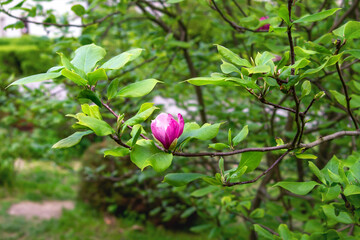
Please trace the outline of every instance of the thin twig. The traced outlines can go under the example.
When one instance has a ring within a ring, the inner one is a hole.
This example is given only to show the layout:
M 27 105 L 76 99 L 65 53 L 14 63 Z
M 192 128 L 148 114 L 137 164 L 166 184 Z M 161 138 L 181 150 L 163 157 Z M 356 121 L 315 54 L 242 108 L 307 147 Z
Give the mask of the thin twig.
M 255 178 L 251 180 L 239 182 L 228 183 L 224 183 L 223 186 L 229 187 L 237 185 L 241 185 L 246 184 L 253 183 L 257 181 L 263 176 L 265 175 L 269 172 L 289 153 L 289 151 L 287 151 L 278 158 L 270 167 Z
M 356 119 L 353 114 L 351 108 L 350 103 L 351 97 L 350 99 L 349 95 L 345 81 L 343 77 L 339 63 L 338 61 L 336 64 L 336 68 L 341 82 L 343 87 L 347 107 L 347 111 L 353 122 L 356 129 L 359 129 L 359 127 Z M 340 49 L 345 43 L 345 40 L 342 44 L 341 41 L 337 41 L 336 46 L 337 48 L 335 54 L 336 55 L 338 54 Z
M 41 22 L 30 20 L 26 19 L 28 18 L 20 17 L 16 16 L 7 11 L 3 9 L 0 9 L 0 12 L 2 12 L 10 17 L 14 18 L 26 23 L 30 23 L 40 25 L 50 26 L 63 27 L 78 27 L 82 28 L 86 27 L 103 22 L 109 18 L 119 14 L 121 14 L 121 12 L 117 11 L 109 14 L 99 19 L 95 20 L 90 23 L 84 24 L 64 24 L 45 22 Z M 127 18 L 126 21 L 131 19 L 135 19 L 133 18 Z

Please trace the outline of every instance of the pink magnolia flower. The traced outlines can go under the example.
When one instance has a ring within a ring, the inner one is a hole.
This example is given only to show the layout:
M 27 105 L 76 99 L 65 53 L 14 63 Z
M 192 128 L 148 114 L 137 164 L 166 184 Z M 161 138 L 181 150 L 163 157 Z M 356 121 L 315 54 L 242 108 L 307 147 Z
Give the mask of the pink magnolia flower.
M 184 126 L 184 121 L 182 116 L 179 112 L 178 117 L 178 121 L 175 120 L 171 114 L 162 113 L 156 117 L 155 120 L 152 121 L 151 125 L 151 129 L 154 137 L 162 144 L 165 149 L 169 149 L 172 143 L 178 139 L 183 132 Z
M 255 31 L 269 31 L 270 24 L 266 24 L 262 26 Z M 262 21 L 265 20 L 269 18 L 268 16 L 263 16 L 265 17 L 262 17 L 258 20 Z

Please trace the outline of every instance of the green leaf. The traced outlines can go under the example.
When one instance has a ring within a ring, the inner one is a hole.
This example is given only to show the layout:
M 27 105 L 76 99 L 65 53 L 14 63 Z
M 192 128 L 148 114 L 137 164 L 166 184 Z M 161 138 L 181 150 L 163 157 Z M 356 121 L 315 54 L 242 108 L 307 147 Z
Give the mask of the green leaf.
M 116 95 L 117 94 L 120 80 L 120 78 L 115 78 L 117 79 L 112 80 L 108 86 L 107 91 L 107 96 L 108 100 L 109 100 L 113 99 Z
M 104 157 L 109 156 L 119 157 L 123 157 L 129 154 L 130 152 L 131 151 L 127 148 L 122 148 L 120 147 L 118 148 L 106 150 L 104 152 Z
M 219 161 L 219 169 L 222 176 L 224 176 L 224 159 L 221 157 Z
M 301 87 L 302 90 L 301 97 L 302 98 L 308 95 L 309 93 L 310 95 L 311 89 L 311 82 L 307 80 L 305 81 L 304 81 Z
M 252 218 L 259 219 L 264 217 L 265 213 L 264 209 L 260 208 L 256 208 L 255 210 L 250 213 L 250 217 Z
M 165 3 L 172 4 L 179 3 L 185 1 L 183 0 L 169 0 Z
M 267 230 L 263 228 L 259 225 L 258 224 L 254 224 L 254 229 L 257 234 L 260 240 L 261 239 L 268 239 L 273 240 L 275 239 L 273 235 Z
M 252 67 L 250 68 L 246 68 L 246 70 L 248 73 L 249 74 L 263 73 L 267 73 L 270 72 L 271 69 L 270 66 L 266 65 L 261 65 L 259 66 Z
M 294 68 L 296 70 L 306 67 L 310 62 L 310 61 L 304 58 L 301 59 L 297 61 L 292 65 L 290 65 L 290 68 Z
M 321 192 L 322 196 L 322 201 L 332 201 L 337 198 L 338 198 L 341 192 L 341 187 L 338 185 L 337 185 L 330 187 L 325 187 L 324 185 L 324 190 Z
M 155 79 L 149 79 L 141 81 L 131 84 L 130 84 L 120 90 L 117 94 L 117 96 L 126 97 L 141 97 L 146 95 L 150 93 L 158 82 L 162 82 Z
M 238 85 L 230 81 L 226 81 L 226 77 L 195 77 L 197 78 L 192 78 L 185 81 L 188 82 L 193 85 L 198 86 L 208 85 L 225 86 L 234 86 Z
M 220 45 L 216 45 L 219 53 L 223 59 L 230 63 L 231 63 L 238 66 L 252 67 L 252 65 L 245 59 L 240 58 L 239 56 L 230 50 Z
M 328 219 L 336 222 L 336 223 L 340 222 L 341 223 L 348 224 L 353 223 L 353 221 L 348 213 L 341 211 L 339 214 L 335 213 L 335 209 L 334 206 L 330 205 L 322 205 L 321 207 L 324 212 L 324 213 Z
M 50 73 L 43 73 L 35 75 L 30 76 L 28 77 L 22 78 L 10 84 L 8 87 L 15 85 L 21 85 L 31 83 L 44 81 L 56 78 L 62 75 L 61 74 L 60 72 L 52 72 Z
M 296 154 L 296 157 L 300 159 L 317 159 L 317 156 L 310 154 Z
M 21 29 L 25 27 L 24 22 L 22 21 L 17 21 L 16 23 L 8 25 L 5 27 L 4 26 L 4 30 L 9 29 Z
M 279 236 L 280 236 L 282 240 L 291 240 L 293 239 L 291 235 L 291 231 L 288 228 L 286 224 L 280 224 L 278 228 Z
M 165 176 L 163 182 L 165 182 L 173 186 L 178 187 L 186 185 L 191 182 L 201 178 L 206 177 L 206 175 L 197 173 L 170 173 Z
M 131 161 L 143 171 L 144 168 L 148 166 L 152 166 L 153 167 L 155 171 L 160 172 L 164 171 L 171 165 L 173 157 L 171 153 L 166 153 L 161 151 L 154 145 L 153 141 L 141 139 L 142 140 L 137 141 L 137 142 L 130 154 Z
M 309 167 L 313 174 L 324 184 L 326 184 L 326 181 L 324 175 L 313 162 L 309 161 L 308 164 L 309 162 Z
M 211 185 L 200 189 L 198 189 L 191 193 L 191 196 L 194 197 L 202 197 L 219 189 L 217 186 L 215 186 Z
M 284 21 L 287 25 L 291 25 L 289 17 L 289 12 L 287 6 L 283 5 L 279 8 L 278 12 L 278 16 L 282 19 L 284 20 Z
M 83 104 L 82 103 L 81 108 L 84 114 L 86 114 L 88 116 L 102 120 L 102 117 L 98 106 L 96 105 L 91 105 L 91 106 L 87 104 Z
M 109 69 L 119 69 L 123 67 L 129 62 L 134 60 L 142 54 L 143 49 L 135 49 L 124 52 L 112 58 L 103 64 L 100 68 Z
M 305 195 L 309 193 L 315 186 L 320 185 L 319 183 L 312 181 L 308 181 L 310 182 L 278 182 L 278 183 L 274 185 L 274 187 L 276 186 L 281 187 L 295 194 L 301 195 Z
M 166 169 L 170 167 L 172 162 L 173 156 L 171 153 L 160 152 L 158 153 L 153 155 L 148 158 L 147 161 L 149 161 L 154 170 L 158 172 L 162 172 L 166 170 Z
M 137 143 L 133 148 L 133 149 L 130 154 L 131 161 L 138 167 L 143 171 L 144 168 L 150 165 L 148 158 L 159 153 L 160 153 L 160 151 L 154 144 L 151 140 L 146 140 L 142 139 L 137 142 Z
M 72 81 L 76 84 L 80 86 L 86 86 L 88 82 L 79 75 L 76 73 L 65 68 L 61 71 L 61 75 L 65 76 L 67 78 Z
M 346 39 L 349 40 L 356 37 L 360 37 L 360 22 L 354 21 L 348 21 L 347 23 L 336 29 L 333 32 L 335 35 Z
M 195 207 L 191 207 L 187 209 L 180 215 L 180 218 L 186 218 L 192 215 L 196 210 L 196 209 Z
M 87 78 L 89 82 L 89 85 L 94 86 L 96 85 L 98 81 L 103 80 L 108 80 L 108 78 L 104 69 L 100 68 L 92 72 L 90 72 L 87 74 Z
M 302 57 L 305 58 L 309 57 L 311 55 L 319 53 L 317 52 L 312 50 L 308 50 L 300 47 L 298 46 L 297 45 L 294 49 L 296 56 Z
M 199 124 L 193 123 L 186 123 L 185 125 L 183 134 L 179 137 L 178 141 L 178 145 L 179 145 L 183 142 L 188 139 L 197 139 L 205 141 L 206 140 L 210 140 L 217 136 L 221 123 L 213 124 L 213 125 L 206 123 L 200 128 Z
M 236 146 L 247 137 L 249 131 L 248 129 L 248 125 L 244 126 L 242 130 L 233 138 L 232 143 L 233 141 L 233 146 Z
M 52 148 L 60 149 L 64 148 L 68 148 L 73 146 L 77 144 L 81 141 L 82 137 L 83 137 L 92 133 L 94 132 L 90 130 L 87 131 L 81 132 L 76 132 L 68 137 L 59 141 L 52 146 Z
M 230 63 L 228 63 L 224 61 L 223 60 L 223 64 L 220 67 L 222 72 L 226 74 L 229 74 L 233 72 L 236 72 L 240 74 L 241 73 L 239 69 L 237 67 Z
M 90 45 L 86 45 L 79 48 L 75 51 L 75 56 L 71 62 L 74 66 L 83 71 L 87 74 L 88 73 L 94 68 L 98 61 L 99 61 L 105 56 L 106 52 L 104 49 L 94 44 L 88 44 Z
M 142 126 L 139 124 L 138 124 L 134 126 L 131 132 L 132 139 L 131 146 L 134 146 L 136 143 L 142 131 Z
M 75 4 L 77 5 L 73 5 L 71 8 L 71 9 L 76 15 L 81 17 L 82 16 L 86 13 L 86 12 L 85 8 L 81 5 L 79 4 Z
M 231 127 L 228 131 L 228 142 L 229 146 L 232 146 L 232 136 Z
M 156 107 L 151 107 L 143 111 L 139 111 L 136 115 L 126 121 L 125 122 L 125 126 L 130 125 L 130 126 L 144 122 L 147 118 L 148 119 L 155 110 L 159 108 Z
M 331 93 L 339 103 L 345 107 L 347 106 L 345 97 L 344 95 L 340 93 L 335 90 L 330 90 Z
M 246 152 L 241 154 L 241 158 L 240 162 L 238 166 L 238 169 L 240 169 L 245 166 L 247 166 L 247 168 L 245 172 L 246 173 L 250 172 L 256 169 L 260 163 L 264 154 L 263 152 Z
M 359 195 L 360 193 L 360 187 L 355 185 L 349 185 L 345 188 L 344 193 L 345 196 L 355 195 Z
M 78 98 L 83 98 L 91 100 L 91 101 L 101 108 L 102 106 L 102 104 L 99 98 L 93 91 L 86 89 L 84 90 L 83 90 L 79 93 Z
M 229 148 L 229 145 L 222 143 L 217 143 L 213 144 L 209 144 L 209 148 L 215 149 L 216 150 L 220 150 L 218 151 L 225 149 L 225 148 Z
M 101 136 L 106 136 L 111 134 L 115 132 L 114 130 L 109 124 L 102 120 L 95 118 L 92 117 L 79 115 L 78 118 L 79 121 L 78 124 L 85 126 L 89 128 L 94 131 L 96 135 Z
M 342 8 L 334 8 L 332 9 L 324 10 L 324 11 L 316 13 L 310 15 L 304 16 L 293 22 L 294 23 L 302 23 L 306 22 L 306 23 L 318 21 L 322 20 L 332 15 L 336 12 Z

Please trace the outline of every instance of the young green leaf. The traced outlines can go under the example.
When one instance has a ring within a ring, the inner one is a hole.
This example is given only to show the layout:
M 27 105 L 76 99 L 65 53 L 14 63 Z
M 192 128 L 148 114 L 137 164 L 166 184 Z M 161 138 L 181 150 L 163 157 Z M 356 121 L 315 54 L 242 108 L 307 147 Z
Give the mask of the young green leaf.
M 342 8 L 332 8 L 334 9 L 330 9 L 326 10 L 316 13 L 310 15 L 304 16 L 293 22 L 294 23 L 306 23 L 318 21 L 322 20 L 332 15 Z
M 310 95 L 311 89 L 311 85 L 310 81 L 306 80 L 307 81 L 304 81 L 301 87 L 302 90 L 301 97 L 302 98 L 308 95 L 309 93 Z
M 99 98 L 93 91 L 86 89 L 84 90 L 83 90 L 79 93 L 78 98 L 79 99 L 83 98 L 91 100 L 91 101 L 101 108 L 102 106 L 101 100 Z
M 109 135 L 115 132 L 114 130 L 109 124 L 102 120 L 95 118 L 92 117 L 79 115 L 78 118 L 79 121 L 78 124 L 85 126 L 89 128 L 94 131 L 96 135 L 100 136 L 104 136 Z
M 68 137 L 59 141 L 52 146 L 52 148 L 60 149 L 64 148 L 68 148 L 73 146 L 79 143 L 83 137 L 92 133 L 94 132 L 90 130 L 87 131 L 81 132 L 76 132 Z
M 143 50 L 138 48 L 139 49 L 135 49 L 124 52 L 112 58 L 103 64 L 100 68 L 103 68 L 108 70 L 111 69 L 119 69 L 123 67 L 129 62 L 134 60 L 138 57 L 139 57 Z
M 141 97 L 146 95 L 150 93 L 153 89 L 157 83 L 162 82 L 155 79 L 149 79 L 141 81 L 128 85 L 120 90 L 117 94 L 117 96 L 126 97 Z
M 62 75 L 61 74 L 60 72 L 52 72 L 50 73 L 43 73 L 35 75 L 30 76 L 28 77 L 22 78 L 10 84 L 8 87 L 15 85 L 22 85 L 30 83 L 39 82 L 48 80 L 56 78 Z
M 83 71 L 87 74 L 88 73 L 94 68 L 98 61 L 99 61 L 105 56 L 106 52 L 104 49 L 94 44 L 90 44 L 81 47 L 76 50 L 74 58 L 71 62 L 74 66 Z
M 108 78 L 104 69 L 100 68 L 92 72 L 90 72 L 87 74 L 87 78 L 89 82 L 89 85 L 94 86 L 96 85 L 98 81 L 103 80 L 108 80 Z
M 209 144 L 209 148 L 210 148 L 220 151 L 226 148 L 229 148 L 229 145 L 222 143 L 215 143 L 213 144 Z
M 153 141 L 141 139 L 141 140 L 137 141 L 137 142 L 130 154 L 131 161 L 143 171 L 144 168 L 148 166 L 152 166 L 153 167 L 155 171 L 160 172 L 164 171 L 171 165 L 172 159 L 173 157 L 171 153 L 166 153 L 161 151 L 154 145 Z
M 230 50 L 220 45 L 216 45 L 219 53 L 223 59 L 230 63 L 231 63 L 238 66 L 252 67 L 252 65 L 245 59 L 240 58 L 239 56 Z
M 219 161 L 219 169 L 222 176 L 224 176 L 224 159 L 221 157 Z
M 104 157 L 109 156 L 119 157 L 123 157 L 129 154 L 130 152 L 131 151 L 127 148 L 122 148 L 120 147 L 118 148 L 106 150 L 104 152 Z
M 308 164 L 309 162 L 309 167 L 312 173 L 324 184 L 326 184 L 326 181 L 324 175 L 313 162 L 309 161 Z
M 310 154 L 296 154 L 296 157 L 300 159 L 317 159 L 317 156 Z
M 282 19 L 284 20 L 284 21 L 287 25 L 291 25 L 289 17 L 289 12 L 287 6 L 283 5 L 279 8 L 278 12 L 278 16 Z
M 233 146 L 236 146 L 247 137 L 249 131 L 248 129 L 248 125 L 244 126 L 242 130 L 233 138 L 232 143 L 233 141 Z
M 195 197 L 202 197 L 219 189 L 219 187 L 211 185 L 200 189 L 198 189 L 193 192 L 192 192 L 190 196 Z
M 264 154 L 263 152 L 244 152 L 246 153 L 242 153 L 240 162 L 238 166 L 238 169 L 243 168 L 241 167 L 247 166 L 246 173 L 250 172 L 256 169 L 260 163 Z
M 206 177 L 206 175 L 198 173 L 170 173 L 165 176 L 163 182 L 165 182 L 173 186 L 177 187 L 184 186 L 191 182 L 201 178 Z
M 319 183 L 313 181 L 305 182 L 287 182 L 283 181 L 285 182 L 279 182 L 274 185 L 275 188 L 276 186 L 281 187 L 295 194 L 301 195 L 305 195 L 309 193 L 315 186 L 320 185 Z
M 76 84 L 80 86 L 86 86 L 88 82 L 79 75 L 76 73 L 65 68 L 61 71 L 61 75 L 65 76 L 67 78 L 72 81 Z

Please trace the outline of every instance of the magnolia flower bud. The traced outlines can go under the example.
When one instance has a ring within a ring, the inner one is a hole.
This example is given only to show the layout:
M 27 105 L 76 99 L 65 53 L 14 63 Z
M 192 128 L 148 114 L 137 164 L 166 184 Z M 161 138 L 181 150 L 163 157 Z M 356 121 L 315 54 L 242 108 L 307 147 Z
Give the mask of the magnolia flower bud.
M 175 120 L 171 114 L 162 113 L 156 117 L 155 120 L 152 121 L 151 126 L 152 133 L 155 139 L 159 141 L 163 146 L 165 149 L 169 149 L 171 147 L 175 147 L 173 143 L 177 141 L 177 140 L 183 132 L 184 126 L 184 121 L 182 116 L 179 112 L 178 117 L 178 121 Z
M 262 26 L 255 31 L 267 31 L 265 32 L 269 31 L 270 25 L 271 24 L 266 24 Z M 265 20 L 269 18 L 268 16 L 263 16 L 265 17 L 262 17 L 258 20 L 262 21 Z

